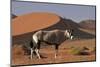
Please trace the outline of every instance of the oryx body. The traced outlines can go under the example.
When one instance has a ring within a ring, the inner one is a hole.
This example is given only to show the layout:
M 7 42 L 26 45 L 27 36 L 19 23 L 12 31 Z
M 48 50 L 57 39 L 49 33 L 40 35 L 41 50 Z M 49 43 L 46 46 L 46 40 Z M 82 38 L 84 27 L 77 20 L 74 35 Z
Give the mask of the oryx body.
M 36 32 L 32 35 L 31 49 L 31 58 L 32 60 L 33 52 L 34 51 L 35 51 L 37 56 L 38 56 L 39 60 L 41 58 L 40 55 L 39 51 L 41 44 L 42 46 L 41 42 L 44 42 L 48 44 L 56 46 L 55 47 L 55 58 L 56 58 L 58 51 L 59 45 L 67 39 L 69 38 L 72 39 L 73 37 L 72 35 L 71 37 L 71 32 L 70 32 L 67 30 L 59 30 L 55 29 L 57 30 L 47 31 L 40 30 Z

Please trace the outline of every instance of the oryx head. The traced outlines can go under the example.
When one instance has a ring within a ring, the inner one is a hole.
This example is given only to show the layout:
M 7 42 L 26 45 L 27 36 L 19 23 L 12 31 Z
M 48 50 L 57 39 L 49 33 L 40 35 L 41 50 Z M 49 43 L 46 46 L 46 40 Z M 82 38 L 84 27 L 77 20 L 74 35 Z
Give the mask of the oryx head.
M 66 28 L 65 32 L 65 36 L 70 39 L 73 39 L 72 32 L 72 30 L 67 30 Z

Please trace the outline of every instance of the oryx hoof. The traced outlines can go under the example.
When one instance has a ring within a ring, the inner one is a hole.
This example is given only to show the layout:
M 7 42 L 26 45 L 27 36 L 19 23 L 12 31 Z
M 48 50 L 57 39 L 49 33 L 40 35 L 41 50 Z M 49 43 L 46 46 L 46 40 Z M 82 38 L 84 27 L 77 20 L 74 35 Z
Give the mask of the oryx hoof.
M 37 58 L 40 59 L 42 58 Z
M 41 59 L 41 57 L 38 57 L 38 59 Z
M 33 58 L 34 57 L 29 58 L 32 60 Z

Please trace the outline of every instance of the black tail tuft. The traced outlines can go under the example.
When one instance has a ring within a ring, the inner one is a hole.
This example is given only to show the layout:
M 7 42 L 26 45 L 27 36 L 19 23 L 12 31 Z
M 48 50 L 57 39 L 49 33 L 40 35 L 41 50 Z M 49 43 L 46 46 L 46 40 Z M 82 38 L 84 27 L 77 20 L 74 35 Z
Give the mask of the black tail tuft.
M 31 39 L 30 43 L 30 47 L 33 48 L 33 43 Z

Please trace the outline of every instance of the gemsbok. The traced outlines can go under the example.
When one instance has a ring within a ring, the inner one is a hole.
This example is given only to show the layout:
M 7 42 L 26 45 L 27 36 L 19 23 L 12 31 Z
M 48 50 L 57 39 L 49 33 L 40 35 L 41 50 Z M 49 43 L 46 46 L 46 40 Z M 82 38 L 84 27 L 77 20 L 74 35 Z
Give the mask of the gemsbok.
M 44 42 L 48 44 L 56 46 L 55 47 L 55 59 L 57 57 L 59 46 L 61 43 L 68 39 L 73 39 L 72 32 L 71 30 L 61 30 L 55 29 L 57 30 L 48 31 L 40 30 L 36 32 L 32 35 L 32 41 L 30 43 L 31 50 L 30 48 L 31 53 L 30 57 L 32 60 L 33 56 L 33 52 L 35 52 L 38 58 L 41 59 L 41 57 L 39 51 L 41 44 L 42 46 L 41 42 Z

